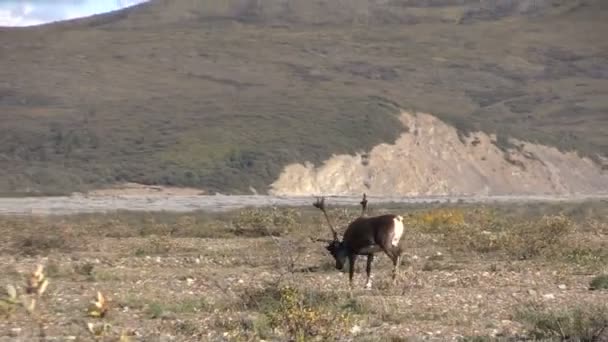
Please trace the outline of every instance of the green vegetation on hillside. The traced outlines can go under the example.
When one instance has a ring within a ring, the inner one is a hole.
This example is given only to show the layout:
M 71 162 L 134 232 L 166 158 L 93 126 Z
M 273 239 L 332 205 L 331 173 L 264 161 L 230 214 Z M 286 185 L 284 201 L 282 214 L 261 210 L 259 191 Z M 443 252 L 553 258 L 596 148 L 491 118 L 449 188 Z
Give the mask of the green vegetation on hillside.
M 0 44 L 3 48 L 0 89 L 0 193 L 36 192 L 61 193 L 124 181 L 200 187 L 210 191 L 248 193 L 250 186 L 263 193 L 287 163 L 309 161 L 316 164 L 336 153 L 364 152 L 380 142 L 393 142 L 405 128 L 398 122 L 398 107 L 432 113 L 463 131 L 480 130 L 577 151 L 591 156 L 608 151 L 606 132 L 608 105 L 608 42 L 604 38 L 608 8 L 602 1 L 537 1 L 533 7 L 502 5 L 478 8 L 479 1 L 392 1 L 381 4 L 365 0 L 340 3 L 302 0 L 268 1 L 232 0 L 219 3 L 185 0 L 168 2 L 156 1 L 129 10 L 61 24 L 21 29 L 0 29 Z

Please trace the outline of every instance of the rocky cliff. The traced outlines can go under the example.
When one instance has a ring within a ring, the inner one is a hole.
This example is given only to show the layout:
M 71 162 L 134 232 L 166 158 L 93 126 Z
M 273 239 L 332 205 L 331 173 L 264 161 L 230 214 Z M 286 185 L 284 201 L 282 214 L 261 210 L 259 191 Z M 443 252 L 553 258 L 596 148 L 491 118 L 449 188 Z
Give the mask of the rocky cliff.
M 271 193 L 277 195 L 333 194 L 340 195 L 367 193 L 373 195 L 488 195 L 529 194 L 564 195 L 576 193 L 608 193 L 608 170 L 587 158 L 581 157 L 577 153 L 560 151 L 556 148 L 513 139 L 499 143 L 494 135 L 477 132 L 465 135 L 430 114 L 403 112 L 401 118 L 405 131 L 393 144 L 380 144 L 368 152 L 351 155 L 335 155 L 316 168 L 309 163 L 288 165 L 272 185 Z

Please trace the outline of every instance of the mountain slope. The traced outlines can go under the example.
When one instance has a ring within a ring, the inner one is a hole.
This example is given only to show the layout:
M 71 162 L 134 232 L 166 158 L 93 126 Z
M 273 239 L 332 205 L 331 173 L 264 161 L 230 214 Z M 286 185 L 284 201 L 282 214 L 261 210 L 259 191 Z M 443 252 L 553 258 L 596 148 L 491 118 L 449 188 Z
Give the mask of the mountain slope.
M 264 193 L 287 164 L 309 161 L 317 164 L 335 154 L 369 151 L 379 143 L 393 143 L 403 131 L 399 119 L 400 108 L 429 112 L 461 130 L 498 133 L 500 143 L 508 145 L 508 137 L 550 145 L 595 157 L 608 151 L 608 43 L 602 36 L 608 29 L 606 2 L 598 1 L 496 1 L 441 0 L 427 1 L 373 1 L 235 0 L 219 2 L 187 0 L 157 1 L 122 11 L 69 22 L 24 29 L 0 28 L 0 192 L 65 192 L 125 181 L 199 187 L 208 191 L 248 192 L 250 187 Z

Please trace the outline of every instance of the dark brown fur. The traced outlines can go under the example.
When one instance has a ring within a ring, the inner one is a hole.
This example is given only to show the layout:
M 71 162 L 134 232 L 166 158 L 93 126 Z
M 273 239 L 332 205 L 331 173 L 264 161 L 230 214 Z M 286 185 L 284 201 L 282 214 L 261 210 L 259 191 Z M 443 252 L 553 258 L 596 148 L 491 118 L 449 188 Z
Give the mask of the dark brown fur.
M 361 216 L 350 223 L 345 232 L 340 242 L 327 216 L 324 205 L 324 199 L 320 199 L 313 205 L 323 211 L 334 236 L 334 240 L 330 241 L 326 248 L 335 259 L 337 269 L 342 269 L 346 260 L 349 259 L 349 283 L 352 288 L 355 263 L 358 255 L 367 255 L 367 265 L 366 269 L 367 279 L 366 287 L 371 286 L 371 267 L 374 257 L 374 253 L 383 252 L 390 258 L 393 264 L 393 271 L 392 278 L 394 283 L 396 278 L 398 266 L 399 266 L 402 252 L 400 247 L 393 246 L 392 242 L 394 235 L 394 221 L 398 216 L 389 214 L 370 217 L 364 217 L 367 201 L 364 194 L 364 198 L 361 203 L 362 207 L 362 211 Z

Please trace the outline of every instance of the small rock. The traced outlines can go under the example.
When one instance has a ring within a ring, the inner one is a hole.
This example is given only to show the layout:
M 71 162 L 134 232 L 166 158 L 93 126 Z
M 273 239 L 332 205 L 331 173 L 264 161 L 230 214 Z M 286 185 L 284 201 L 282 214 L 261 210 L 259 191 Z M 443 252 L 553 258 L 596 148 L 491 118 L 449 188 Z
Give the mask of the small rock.
M 537 292 L 535 290 L 531 289 L 529 289 L 528 292 L 529 295 L 533 296 L 537 295 Z
M 562 290 L 566 290 L 567 288 L 568 287 L 564 284 L 560 284 L 559 286 L 558 284 L 558 288 Z
M 489 272 L 485 271 L 487 272 L 483 272 L 482 275 L 484 277 L 489 277 L 490 276 Z
M 551 293 L 549 293 L 544 295 L 543 294 L 543 298 L 549 300 L 555 299 L 555 295 Z
M 161 262 L 161 257 L 159 256 L 157 256 L 155 260 L 158 264 L 159 263 Z
M 358 325 L 354 325 L 351 329 L 351 331 L 350 329 L 351 334 L 359 334 L 357 333 L 361 332 L 361 327 Z
M 189 277 L 186 279 L 187 286 L 188 285 L 192 285 L 194 283 L 194 279 Z
M 239 279 L 238 282 L 239 284 L 243 284 L 244 283 L 243 279 Z

